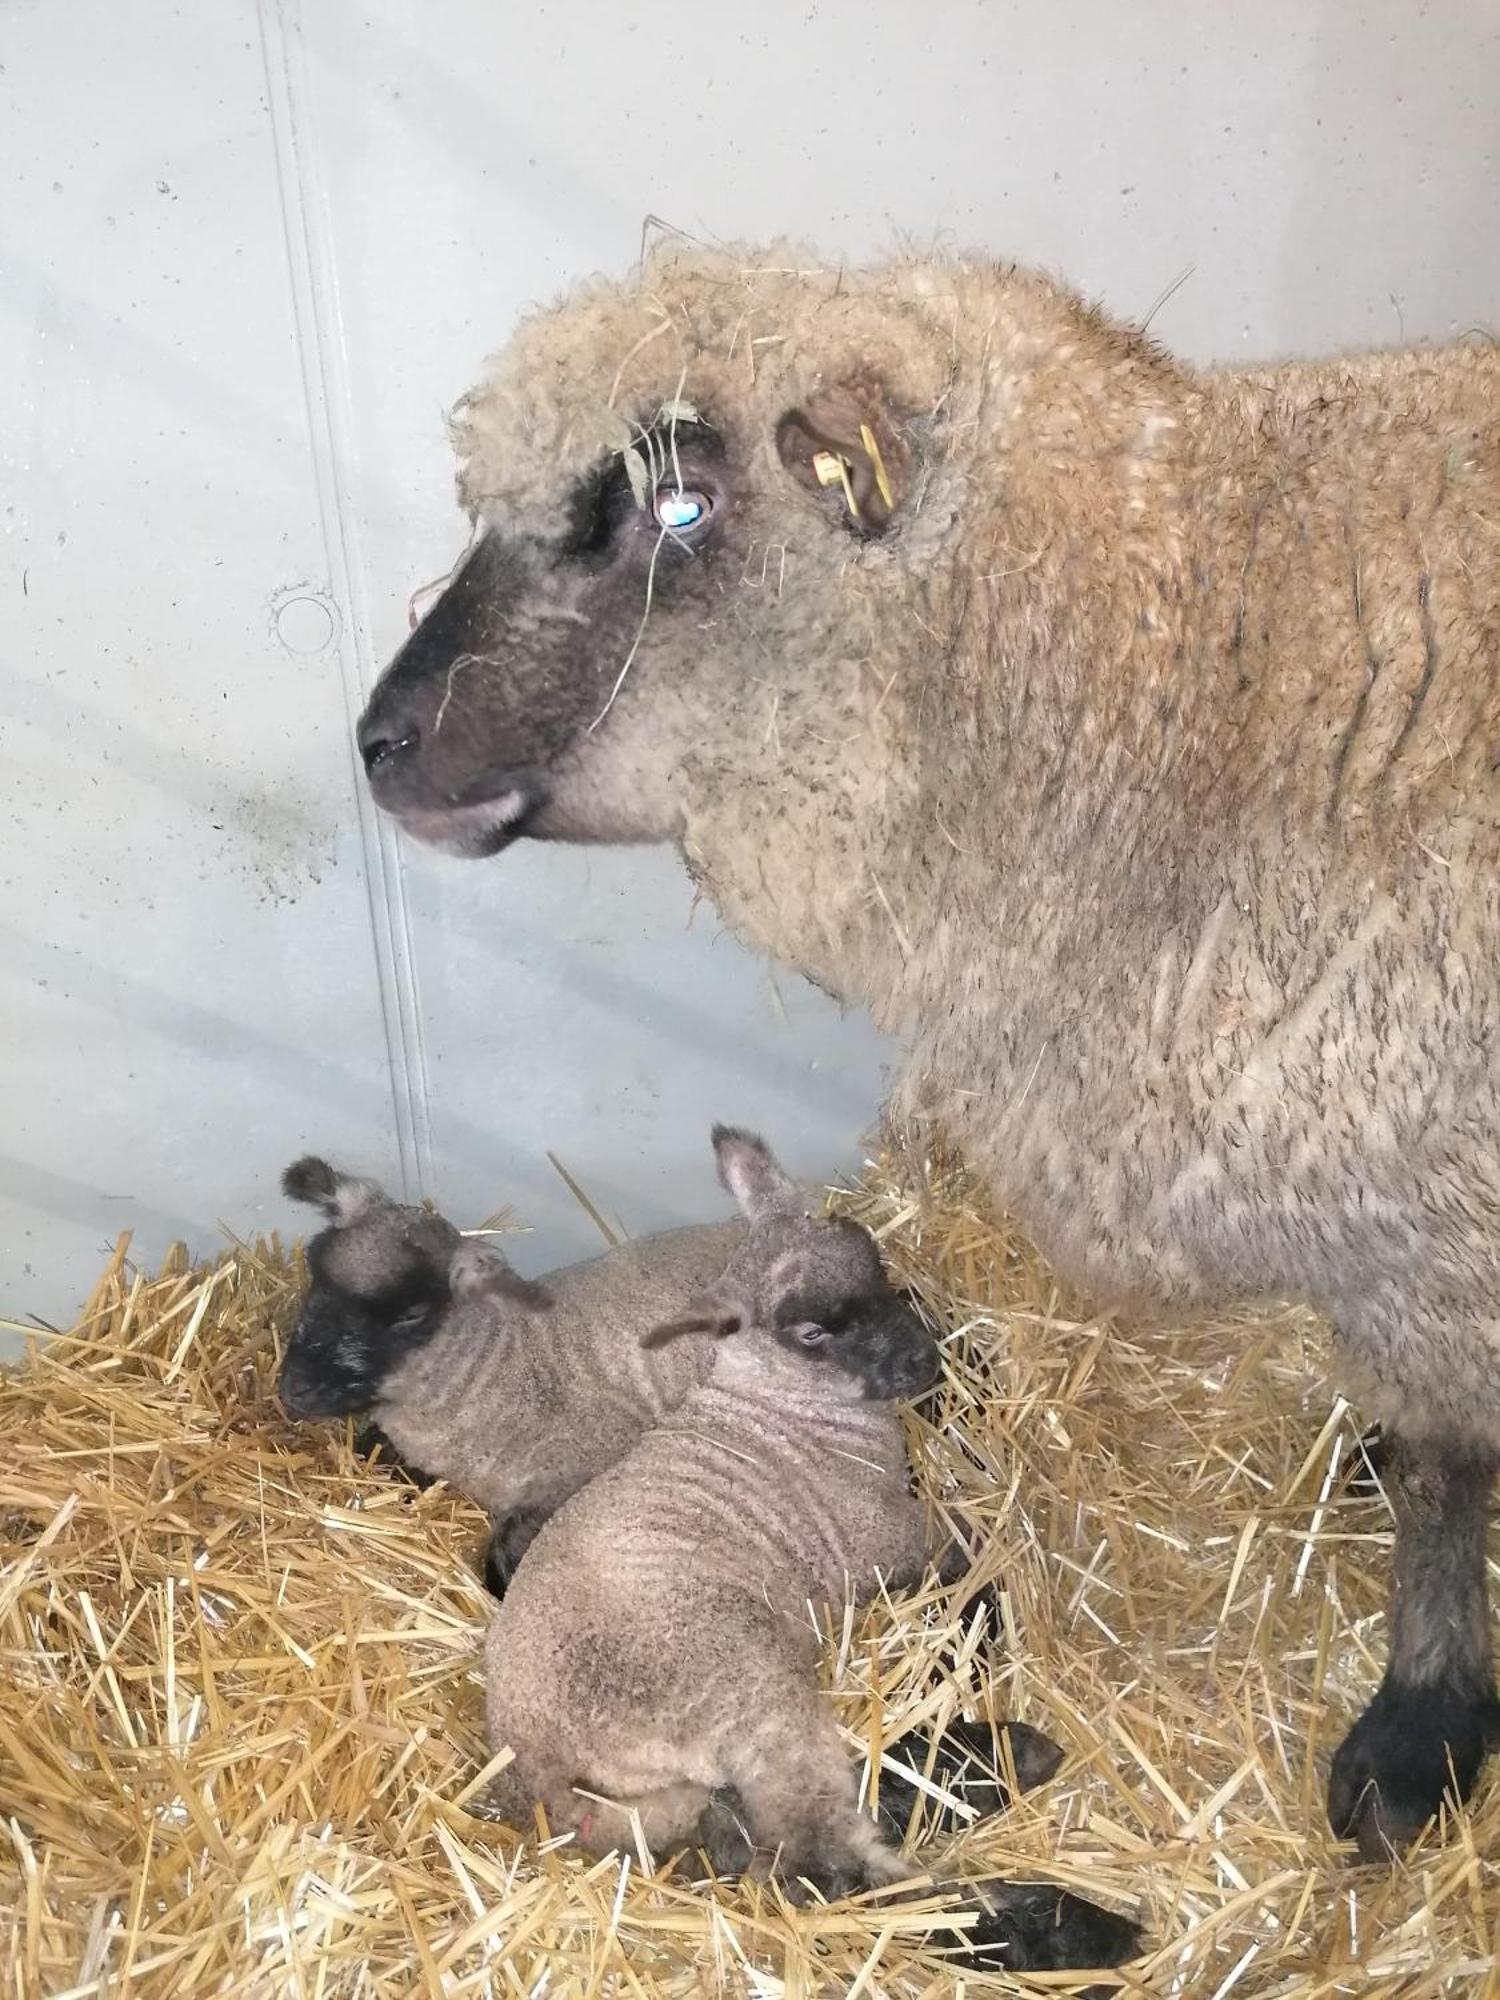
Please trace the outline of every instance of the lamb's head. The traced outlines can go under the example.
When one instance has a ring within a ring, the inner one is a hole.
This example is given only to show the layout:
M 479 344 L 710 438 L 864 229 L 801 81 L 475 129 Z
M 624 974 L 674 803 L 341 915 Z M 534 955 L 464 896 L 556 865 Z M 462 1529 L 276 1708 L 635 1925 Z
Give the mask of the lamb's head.
M 310 1156 L 287 1168 L 282 1187 L 290 1197 L 320 1209 L 328 1223 L 305 1247 L 311 1282 L 283 1362 L 278 1392 L 289 1413 L 302 1418 L 325 1418 L 366 1411 L 378 1401 L 385 1376 L 431 1334 L 454 1299 L 502 1294 L 521 1306 L 539 1310 L 548 1303 L 546 1293 L 515 1274 L 498 1250 L 465 1238 L 444 1218 L 424 1208 L 394 1203 L 373 1183 L 343 1173 Z
M 819 1198 L 786 1175 L 762 1140 L 742 1130 L 717 1126 L 712 1137 L 720 1175 L 753 1226 L 718 1281 L 677 1319 L 649 1331 L 645 1343 L 656 1346 L 680 1333 L 705 1331 L 767 1341 L 827 1370 L 825 1386 L 832 1393 L 875 1400 L 918 1397 L 933 1385 L 941 1369 L 935 1338 L 889 1284 L 871 1234 L 852 1219 L 825 1216 Z
M 861 272 L 814 268 L 791 252 L 698 251 L 673 242 L 654 253 L 631 283 L 587 285 L 560 307 L 526 321 L 454 418 L 462 496 L 479 538 L 377 687 L 358 731 L 375 799 L 415 835 L 468 856 L 492 855 L 520 836 L 573 840 L 685 840 L 691 853 L 731 787 L 773 773 L 783 815 L 812 799 L 835 813 L 854 787 L 894 810 L 895 709 L 913 696 L 897 669 L 926 644 L 947 587 L 941 540 L 957 504 L 957 474 L 944 457 L 955 365 L 953 268 L 900 263 Z

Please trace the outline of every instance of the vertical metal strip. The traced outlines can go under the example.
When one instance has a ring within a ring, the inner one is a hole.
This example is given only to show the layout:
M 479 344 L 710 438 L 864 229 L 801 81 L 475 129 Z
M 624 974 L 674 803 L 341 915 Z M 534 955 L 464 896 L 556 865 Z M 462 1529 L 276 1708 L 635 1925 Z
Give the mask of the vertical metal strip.
M 301 22 L 300 0 L 257 0 L 263 55 L 309 435 L 329 586 L 343 614 L 338 649 L 349 729 L 349 752 L 364 860 L 403 1189 L 408 1200 L 430 1184 L 431 1148 L 427 1063 L 403 866 L 396 832 L 373 807 L 355 751 L 352 730 L 377 673 L 371 655 L 365 576 L 347 502 L 344 474 L 356 464 L 331 214 L 317 160 Z

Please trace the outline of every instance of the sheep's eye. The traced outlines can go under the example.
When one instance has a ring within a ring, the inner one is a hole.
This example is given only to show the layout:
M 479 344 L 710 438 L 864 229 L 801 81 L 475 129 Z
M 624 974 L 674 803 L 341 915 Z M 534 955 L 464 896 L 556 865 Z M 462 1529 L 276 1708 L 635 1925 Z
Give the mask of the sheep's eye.
M 795 1337 L 800 1344 L 806 1347 L 814 1347 L 823 1343 L 828 1338 L 828 1331 L 824 1326 L 812 1322 L 800 1324 L 793 1329 Z
M 656 491 L 653 510 L 656 520 L 663 529 L 675 533 L 687 532 L 703 524 L 711 514 L 713 504 L 710 498 L 699 490 L 663 487 Z

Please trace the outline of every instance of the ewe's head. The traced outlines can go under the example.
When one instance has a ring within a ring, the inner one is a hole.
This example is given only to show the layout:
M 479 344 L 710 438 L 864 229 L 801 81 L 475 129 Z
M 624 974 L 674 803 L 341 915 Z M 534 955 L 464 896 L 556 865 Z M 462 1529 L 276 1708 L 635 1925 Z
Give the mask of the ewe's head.
M 959 267 L 901 264 L 860 272 L 800 267 L 789 253 L 704 252 L 669 243 L 627 284 L 592 283 L 558 308 L 527 320 L 455 417 L 461 493 L 480 537 L 376 689 L 359 731 L 375 798 L 415 835 L 471 857 L 496 853 L 519 836 L 575 840 L 689 839 L 711 825 L 727 789 L 773 774 L 786 810 L 815 797 L 835 813 L 853 791 L 884 797 L 903 687 L 896 669 L 917 650 L 943 580 L 942 541 L 957 504 L 956 478 L 937 444 L 953 413 Z
M 283 1190 L 292 1198 L 320 1209 L 329 1224 L 305 1246 L 311 1281 L 284 1359 L 278 1393 L 289 1413 L 302 1418 L 325 1418 L 368 1410 L 378 1401 L 386 1375 L 429 1336 L 454 1297 L 501 1292 L 528 1306 L 546 1305 L 546 1294 L 515 1275 L 498 1252 L 465 1240 L 447 1220 L 423 1208 L 394 1203 L 373 1183 L 351 1177 L 310 1156 L 294 1163 L 283 1175 Z
M 941 1367 L 934 1338 L 888 1283 L 870 1233 L 851 1220 L 824 1216 L 818 1199 L 786 1175 L 762 1140 L 751 1134 L 720 1126 L 712 1134 L 720 1177 L 753 1225 L 720 1280 L 679 1318 L 645 1335 L 646 1345 L 657 1345 L 681 1333 L 706 1331 L 768 1341 L 820 1368 L 830 1393 L 882 1400 L 917 1397 L 934 1385 Z

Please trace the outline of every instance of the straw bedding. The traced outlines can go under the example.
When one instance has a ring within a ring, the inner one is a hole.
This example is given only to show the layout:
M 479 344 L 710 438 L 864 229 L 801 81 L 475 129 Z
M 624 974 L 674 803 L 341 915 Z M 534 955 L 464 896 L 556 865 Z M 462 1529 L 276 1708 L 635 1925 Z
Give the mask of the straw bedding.
M 870 1902 L 790 1910 L 773 1890 L 690 1888 L 628 1856 L 591 1865 L 536 1834 L 522 1845 L 470 1811 L 486 1758 L 477 1657 L 487 1601 L 473 1571 L 482 1519 L 441 1489 L 420 1492 L 356 1456 L 345 1433 L 289 1425 L 271 1391 L 302 1268 L 273 1241 L 236 1245 L 216 1266 L 133 1273 L 120 1246 L 73 1333 L 41 1348 L 0 1393 L 0 1958 L 16 1995 L 443 1995 L 949 1994 L 1007 1991 L 1000 1975 L 961 1975 L 944 1960 L 929 1898 L 896 1911 Z M 840 1201 L 880 1232 L 893 1263 L 945 1327 L 949 1380 L 936 1422 L 911 1426 L 920 1483 L 1003 1585 L 1009 1645 L 996 1654 L 943 1627 L 937 1596 L 875 1606 L 831 1631 L 827 1667 L 854 1754 L 957 1709 L 1025 1718 L 1067 1747 L 1055 1781 L 947 1848 L 961 1871 L 1056 1879 L 1143 1919 L 1149 1953 L 1118 1975 L 1128 1990 L 1197 1995 L 1476 1995 L 1492 1989 L 1499 1928 L 1500 1785 L 1399 1870 L 1356 1870 L 1323 1831 L 1322 1778 L 1338 1735 L 1378 1678 L 1388 1518 L 1382 1501 L 1345 1486 L 1356 1422 L 1325 1386 L 1320 1329 L 1294 1312 L 1145 1335 L 1086 1317 L 961 1173 L 931 1166 L 915 1186 L 886 1161 Z M 1026 1990 L 1077 1988 L 1058 1974 Z

